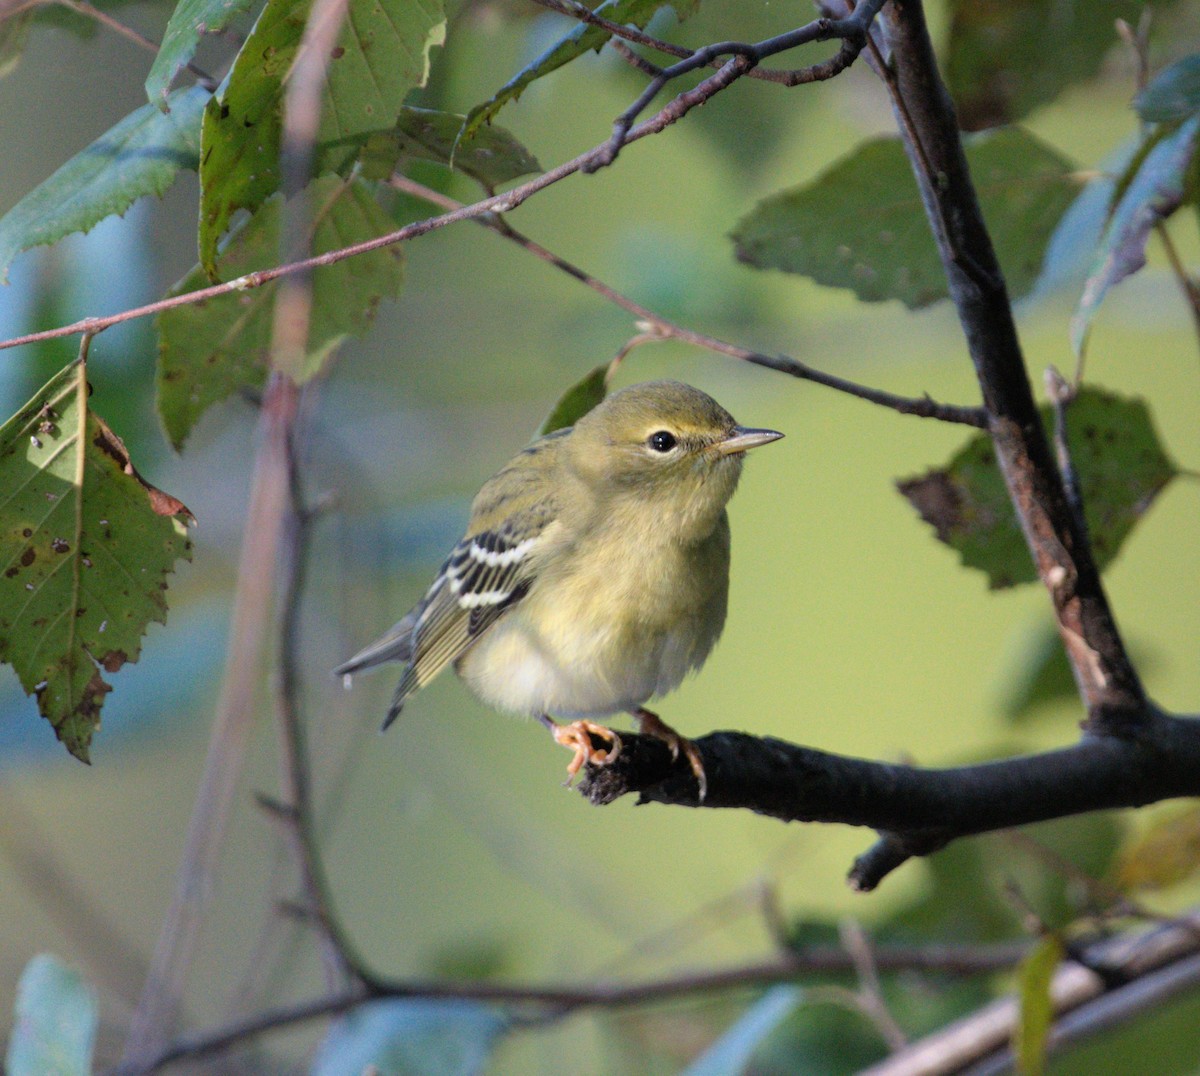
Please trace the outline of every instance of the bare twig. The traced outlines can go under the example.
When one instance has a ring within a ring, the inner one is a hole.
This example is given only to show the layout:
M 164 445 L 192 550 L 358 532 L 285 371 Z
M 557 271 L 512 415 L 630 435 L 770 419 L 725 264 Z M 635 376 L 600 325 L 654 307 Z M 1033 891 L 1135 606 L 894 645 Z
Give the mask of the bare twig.
M 1080 479 L 1071 454 L 1068 437 L 1067 412 L 1077 392 L 1054 366 L 1050 364 L 1045 371 L 1044 380 L 1047 393 L 1052 405 L 1054 417 L 1054 442 L 1056 456 L 1069 506 L 1075 518 L 1075 523 L 1080 534 L 1087 540 L 1088 530 Z
M 1159 221 L 1154 228 L 1163 246 L 1169 264 L 1191 313 L 1198 342 L 1200 342 L 1200 284 L 1188 271 L 1179 255 L 1165 222 Z
M 853 961 L 860 985 L 856 995 L 860 1009 L 874 1025 L 881 1036 L 892 1051 L 903 1049 L 907 1044 L 907 1038 L 888 1008 L 883 995 L 874 954 L 870 941 L 861 925 L 853 919 L 843 919 L 839 925 L 839 934 L 843 945 Z
M 1154 720 L 1142 686 L 1117 628 L 1090 544 L 1079 530 L 1038 415 L 1001 272 L 968 169 L 952 103 L 938 71 L 920 0 L 892 0 L 882 21 L 891 53 L 889 69 L 894 75 L 898 117 L 946 273 L 950 291 L 971 352 L 999 465 L 1040 577 L 1051 598 L 1061 636 L 1087 711 L 1089 731 L 1100 734 L 1135 736 L 1143 721 Z
M 189 828 L 175 892 L 155 948 L 142 997 L 133 1018 L 124 1054 L 131 1063 L 156 1054 L 172 1035 L 185 981 L 205 910 L 214 887 L 215 872 L 255 710 L 254 703 L 262 656 L 270 629 L 274 574 L 280 535 L 287 509 L 287 446 L 299 392 L 291 381 L 275 374 L 269 382 L 259 421 L 260 444 L 256 459 L 238 575 L 224 677 L 206 763 Z
M 95 21 L 144 49 L 154 53 L 159 51 L 160 46 L 137 31 L 83 0 L 37 0 L 37 5 L 53 2 Z M 190 61 L 184 65 L 197 79 L 201 86 L 210 92 L 216 89 L 217 81 L 196 65 Z
M 112 1076 L 128 1076 L 159 1071 L 178 1060 L 206 1057 L 268 1032 L 347 1011 L 370 1000 L 386 998 L 450 998 L 519 1007 L 549 1008 L 563 1015 L 589 1007 L 625 1007 L 673 998 L 788 982 L 805 972 L 853 971 L 854 962 L 841 946 L 825 946 L 787 952 L 765 961 L 721 969 L 689 973 L 633 984 L 603 981 L 564 987 L 526 986 L 484 982 L 399 981 L 375 983 L 370 991 L 358 988 L 332 993 L 304 1002 L 275 1009 L 203 1033 L 181 1037 L 149 1063 L 140 1067 L 121 1066 Z M 1011 967 L 1023 956 L 1026 945 L 984 946 L 880 946 L 873 955 L 878 968 L 933 971 L 958 975 L 985 974 Z
M 570 276 L 647 325 L 660 338 L 668 338 L 764 367 L 827 387 L 904 414 L 986 428 L 986 418 L 982 409 L 939 403 L 928 397 L 902 397 L 823 372 L 788 356 L 763 354 L 680 326 L 645 307 L 516 230 L 500 217 L 485 216 L 476 218 L 478 223 L 497 232 L 535 256 Z M 398 174 L 390 181 L 395 188 L 453 211 L 461 206 L 456 200 Z
M 753 44 L 729 41 L 704 46 L 655 75 L 642 93 L 614 122 L 612 135 L 602 150 L 583 170 L 591 172 L 611 164 L 627 141 L 632 124 L 670 81 L 709 65 L 719 58 L 729 56 L 717 72 L 692 89 L 678 95 L 663 111 L 671 111 L 677 119 L 704 102 L 756 67 L 766 58 L 812 42 L 839 39 L 843 45 L 834 57 L 793 73 L 788 86 L 830 79 L 851 65 L 868 42 L 871 23 L 887 0 L 861 0 L 852 12 L 842 19 L 820 18 L 804 26 Z

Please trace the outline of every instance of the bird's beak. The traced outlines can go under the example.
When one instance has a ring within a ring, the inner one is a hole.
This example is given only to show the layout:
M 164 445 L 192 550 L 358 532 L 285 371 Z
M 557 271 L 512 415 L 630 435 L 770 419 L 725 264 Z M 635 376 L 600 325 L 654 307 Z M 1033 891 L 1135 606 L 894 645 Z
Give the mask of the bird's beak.
M 750 449 L 776 441 L 785 435 L 781 432 L 769 429 L 751 428 L 735 426 L 730 435 L 726 439 L 715 446 L 717 452 L 723 456 L 742 453 Z

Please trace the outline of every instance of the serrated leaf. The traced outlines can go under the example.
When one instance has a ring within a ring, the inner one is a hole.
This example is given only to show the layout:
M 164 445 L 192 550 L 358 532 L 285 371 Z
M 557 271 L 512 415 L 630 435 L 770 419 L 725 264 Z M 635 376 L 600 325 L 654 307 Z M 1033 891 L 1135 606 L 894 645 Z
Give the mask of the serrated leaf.
M 1096 75 L 1103 57 L 1118 43 L 1113 21 L 1120 16 L 1135 26 L 1144 5 L 1134 0 L 1074 0 L 1066 4 L 1053 0 L 1005 0 L 999 3 L 976 0 L 951 0 L 943 69 L 963 129 L 971 131 L 1015 122 L 1058 96 L 1067 87 Z
M 252 212 L 279 188 L 279 158 L 284 86 L 303 33 L 312 0 L 269 0 L 231 69 L 222 91 L 205 112 L 202 133 L 201 198 L 199 257 L 210 277 L 216 279 L 217 244 L 239 208 Z M 409 90 L 424 84 L 428 74 L 430 49 L 444 40 L 445 21 L 440 0 L 349 0 L 345 23 L 329 67 L 316 139 L 318 146 L 352 140 L 368 132 L 390 130 Z
M 312 1076 L 359 1076 L 368 1071 L 386 1073 L 390 1076 L 422 1076 L 431 1072 L 444 1076 L 475 1076 L 482 1071 L 508 1021 L 494 1009 L 468 1001 L 420 1000 L 382 1000 L 359 1007 L 333 1025 L 318 1049 L 311 1071 Z
M 732 236 L 738 259 L 755 267 L 802 274 L 828 286 L 849 288 L 865 302 L 897 299 L 914 310 L 948 296 L 947 282 L 908 160 L 898 137 L 882 137 L 866 141 L 813 182 L 767 198 L 739 222 Z M 1029 292 L 1036 281 L 1048 239 L 1078 190 L 1071 163 L 1019 127 L 980 135 L 967 141 L 966 152 L 982 207 L 1011 296 L 1016 299 Z
M 395 169 L 397 162 L 405 158 L 428 160 L 449 166 L 469 176 L 490 190 L 501 184 L 542 169 L 536 159 L 511 133 L 500 127 L 486 127 L 467 145 L 455 151 L 455 142 L 465 118 L 459 114 L 405 106 L 401 110 L 394 129 L 386 132 L 372 131 L 318 147 L 318 171 L 330 171 L 345 176 L 361 161 L 367 178 L 386 179 Z
M 1090 388 L 1082 389 L 1068 410 L 1068 445 L 1080 481 L 1093 552 L 1101 570 L 1113 561 L 1131 530 L 1178 470 L 1162 448 L 1145 401 Z M 943 542 L 957 550 L 964 565 L 985 572 L 993 590 L 1036 580 L 1036 573 L 995 459 L 991 438 L 984 432 L 973 436 L 947 465 L 896 485 Z M 1053 420 L 1049 406 L 1040 411 L 1047 428 Z
M 50 955 L 40 954 L 31 959 L 22 973 L 17 990 L 14 1025 L 6 1057 L 7 1076 L 90 1076 L 98 1019 L 97 1002 L 92 992 L 79 974 Z
M 789 985 L 778 985 L 768 990 L 698 1058 L 684 1070 L 684 1076 L 740 1076 L 750 1070 L 754 1054 L 764 1040 L 803 1002 L 804 992 L 800 987 Z
M 1154 143 L 1147 153 L 1136 155 L 1117 185 L 1118 197 L 1071 323 L 1071 342 L 1077 356 L 1083 351 L 1092 321 L 1109 289 L 1145 265 L 1146 246 L 1151 230 L 1181 206 L 1185 194 L 1188 171 L 1195 157 L 1200 126 L 1200 116 L 1194 116 L 1167 136 L 1156 130 L 1147 137 Z
M 145 482 L 135 469 L 122 442 L 89 406 L 85 367 L 77 360 L 51 379 L 22 410 L 0 428 L 0 528 L 0 659 L 12 664 L 26 693 L 37 696 L 39 710 L 71 753 L 86 762 L 91 736 L 99 724 L 104 695 L 112 689 L 102 676 L 139 657 L 142 637 L 151 621 L 166 622 L 166 577 L 178 559 L 191 557 L 186 527 L 192 516 L 180 502 Z
M 1053 1022 L 1054 1012 L 1051 988 L 1054 974 L 1065 955 L 1063 944 L 1057 937 L 1048 935 L 1041 940 L 1022 961 L 1018 969 L 1018 996 L 1020 1015 L 1014 1034 L 1013 1048 L 1018 1072 L 1025 1076 L 1041 1076 L 1045 1068 L 1047 1038 Z
M 508 103 L 517 100 L 529 85 L 590 51 L 599 50 L 612 36 L 602 28 L 582 23 L 515 75 L 493 97 L 472 109 L 468 114 L 461 130 L 460 143 L 464 145 Z M 663 7 L 671 7 L 681 22 L 697 9 L 700 0 L 605 0 L 594 8 L 594 13 L 612 22 L 644 29 L 656 11 Z
M 277 282 L 164 311 L 158 316 L 159 356 L 157 375 L 158 410 L 169 440 L 178 450 L 199 418 L 209 407 L 242 388 L 255 388 L 264 382 L 268 367 L 273 305 Z M 300 383 L 318 372 L 327 357 L 347 335 L 362 335 L 370 325 L 381 298 L 397 298 L 403 281 L 403 251 L 398 244 L 312 271 L 312 303 L 308 344 L 301 368 L 288 371 Z M 392 229 L 392 222 L 374 200 L 371 183 L 324 177 L 313 182 L 306 192 L 316 220 L 311 249 L 317 254 L 374 238 Z M 276 195 L 234 232 L 218 260 L 221 273 L 232 279 L 277 263 L 279 251 L 282 196 Z M 208 276 L 198 265 L 169 292 L 179 295 L 206 286 Z
M 1138 94 L 1133 103 L 1135 109 L 1142 120 L 1149 123 L 1167 123 L 1181 121 L 1190 117 L 1200 111 L 1200 54 L 1192 54 L 1177 61 L 1162 71 Z
M 233 20 L 251 9 L 258 0 L 181 0 L 172 15 L 164 32 L 159 50 L 145 82 L 145 88 L 150 103 L 165 111 L 169 109 L 168 91 L 177 74 L 192 60 L 199 42 L 204 35 L 219 32 Z
M 70 233 L 86 232 L 106 216 L 124 213 L 139 197 L 164 194 L 180 170 L 197 168 L 200 115 L 209 94 L 196 86 L 171 94 L 169 115 L 148 104 L 134 111 L 27 194 L 0 221 L 0 282 L 7 282 L 7 268 L 16 255 L 35 246 L 53 244 Z
M 1116 883 L 1122 891 L 1156 891 L 1166 889 L 1195 877 L 1200 868 L 1200 807 L 1192 806 L 1158 821 L 1146 831 L 1137 836 L 1121 850 L 1115 872 Z
M 608 380 L 611 364 L 606 363 L 593 369 L 582 379 L 567 390 L 559 400 L 538 431 L 538 436 L 544 436 L 557 430 L 572 426 L 583 416 L 604 400 L 607 393 Z

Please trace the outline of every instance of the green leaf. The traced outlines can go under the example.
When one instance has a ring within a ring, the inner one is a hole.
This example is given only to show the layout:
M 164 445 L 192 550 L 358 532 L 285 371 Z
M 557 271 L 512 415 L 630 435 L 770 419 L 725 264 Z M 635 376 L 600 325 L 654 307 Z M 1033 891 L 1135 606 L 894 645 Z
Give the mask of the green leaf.
M 319 146 L 317 172 L 330 171 L 345 176 L 361 161 L 367 178 L 387 179 L 395 169 L 398 161 L 404 158 L 428 160 L 449 166 L 469 176 L 490 190 L 501 184 L 542 169 L 539 163 L 512 134 L 500 127 L 482 129 L 472 142 L 455 152 L 455 142 L 465 118 L 459 114 L 405 106 L 401 110 L 394 129 L 385 132 L 373 131 Z
M 386 1073 L 390 1076 L 422 1076 L 431 1072 L 444 1076 L 475 1076 L 483 1071 L 494 1047 L 508 1023 L 496 1010 L 468 1001 L 386 1000 L 362 1005 L 333 1025 L 318 1050 L 311 1070 L 312 1076 L 358 1076 L 369 1071 Z
M 205 111 L 202 133 L 201 198 L 199 257 L 210 277 L 216 279 L 217 244 L 239 208 L 252 212 L 280 187 L 279 160 L 284 84 L 303 34 L 311 0 L 269 0 L 236 59 L 224 87 Z M 350 0 L 345 23 L 330 65 L 316 140 L 318 145 L 346 142 L 373 131 L 390 131 L 409 91 L 423 84 L 428 76 L 430 48 L 443 42 L 445 23 L 440 0 L 413 3 L 403 0 Z
M 180 502 L 145 482 L 135 469 L 122 442 L 89 406 L 85 367 L 77 360 L 51 379 L 22 410 L 0 428 L 0 572 L 0 659 L 13 665 L 25 692 L 37 696 L 39 710 L 71 753 L 85 762 L 104 698 L 111 688 L 102 675 L 138 658 L 142 637 L 151 621 L 166 622 L 166 578 L 179 558 L 191 558 L 186 526 L 192 516 Z
M 41 954 L 32 958 L 23 971 L 17 989 L 14 1026 L 6 1057 L 7 1076 L 89 1076 L 92 1070 L 92 1058 L 98 1021 L 97 1000 L 80 975 L 50 955 Z
M 122 214 L 138 199 L 149 194 L 160 195 L 171 185 L 180 169 L 196 169 L 199 149 L 198 128 L 207 93 L 196 86 L 170 94 L 170 114 L 148 105 L 135 110 L 21 199 L 0 221 L 0 282 L 7 282 L 7 268 L 18 253 L 39 245 L 49 245 L 74 232 L 86 232 L 110 214 Z
M 177 74 L 192 60 L 199 42 L 204 35 L 219 32 L 233 20 L 251 9 L 258 0 L 180 0 L 168 23 L 157 55 L 145 82 L 145 87 L 150 103 L 165 111 L 170 107 L 168 91 Z
M 743 1015 L 685 1070 L 683 1076 L 740 1076 L 750 1070 L 753 1056 L 761 1044 L 804 1000 L 804 990 L 794 985 L 778 985 L 768 990 L 749 1007 Z
M 753 266 L 806 275 L 823 284 L 851 289 L 863 301 L 898 299 L 913 310 L 949 296 L 946 279 L 908 160 L 898 138 L 882 137 L 866 141 L 812 183 L 768 197 L 739 222 L 732 236 L 738 259 Z M 1016 299 L 1029 292 L 1037 279 L 1048 238 L 1078 191 L 1071 163 L 1027 132 L 1014 127 L 969 139 L 966 151 L 982 207 L 1011 296 Z
M 1134 0 L 1077 0 L 1065 4 L 1054 0 L 1006 0 L 1000 3 L 981 3 L 977 0 L 950 0 L 950 27 L 945 45 L 943 69 L 963 130 L 976 130 L 1015 122 L 1058 96 L 1067 87 L 1095 76 L 1105 55 L 1118 43 L 1113 21 L 1120 16 L 1136 26 L 1144 5 Z
M 180 449 L 198 418 L 211 406 L 240 389 L 261 386 L 268 368 L 273 306 L 277 281 L 263 286 L 164 311 L 159 315 L 158 410 L 169 440 Z M 397 298 L 403 281 L 403 251 L 397 244 L 317 269 L 312 274 L 312 307 L 307 348 L 301 369 L 289 371 L 298 382 L 315 375 L 333 350 L 348 335 L 362 335 L 370 325 L 381 298 Z M 391 221 L 374 200 L 372 185 L 360 179 L 346 183 L 332 176 L 313 181 L 306 193 L 316 217 L 312 248 L 315 255 L 380 236 L 393 229 Z M 219 258 L 219 270 L 229 279 L 274 265 L 278 260 L 282 196 L 275 195 L 233 234 Z M 197 265 L 169 294 L 184 294 L 207 285 L 205 270 Z
M 460 142 L 464 144 L 485 124 L 489 124 L 506 103 L 517 100 L 529 85 L 590 51 L 598 51 L 612 36 L 604 29 L 582 23 L 511 79 L 491 98 L 471 110 L 462 126 Z M 596 14 L 616 23 L 643 29 L 660 7 L 671 7 L 681 22 L 699 7 L 699 0 L 605 0 L 593 9 Z
M 538 431 L 540 437 L 556 431 L 574 425 L 576 421 L 603 401 L 607 393 L 611 363 L 596 367 L 577 383 L 570 387 L 559 400 Z
M 1051 986 L 1054 974 L 1065 955 L 1063 944 L 1056 936 L 1048 935 L 1042 939 L 1022 961 L 1018 971 L 1018 998 L 1020 1006 L 1020 1019 L 1015 1029 L 1013 1046 L 1018 1072 L 1024 1076 L 1041 1076 L 1045 1068 L 1047 1038 L 1053 1022 L 1054 1012 Z
M 1095 388 L 1084 388 L 1070 406 L 1067 420 L 1069 449 L 1078 475 L 1094 554 L 1102 570 L 1113 561 L 1134 526 L 1178 470 L 1162 448 L 1146 404 L 1142 399 L 1121 397 Z M 897 486 L 941 540 L 956 550 L 965 566 L 986 572 L 990 588 L 996 589 L 1036 580 L 1036 573 L 1015 516 L 987 434 L 975 434 L 947 464 L 923 476 L 898 482 Z M 1052 421 L 1050 407 L 1042 408 L 1042 420 L 1048 426 Z
M 1148 138 L 1153 144 L 1147 153 L 1135 155 L 1127 171 L 1118 180 L 1116 202 L 1071 323 L 1071 342 L 1077 356 L 1083 351 L 1093 319 L 1109 289 L 1144 266 L 1146 246 L 1151 231 L 1182 205 L 1186 190 L 1188 172 L 1196 155 L 1200 123 L 1200 114 L 1184 122 L 1172 133 L 1164 136 L 1161 130 L 1149 133 Z
M 1200 55 L 1195 53 L 1177 61 L 1158 74 L 1134 100 L 1134 107 L 1143 122 L 1156 123 L 1183 121 L 1200 111 Z

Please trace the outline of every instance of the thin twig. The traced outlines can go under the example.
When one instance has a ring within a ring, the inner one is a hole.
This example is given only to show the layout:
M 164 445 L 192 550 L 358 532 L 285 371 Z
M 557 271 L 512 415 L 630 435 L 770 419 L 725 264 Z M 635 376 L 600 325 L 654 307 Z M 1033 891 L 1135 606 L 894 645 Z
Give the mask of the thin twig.
M 610 45 L 616 48 L 622 40 L 632 42 L 681 59 L 688 59 L 694 54 L 693 50 L 654 37 L 634 27 L 612 21 L 571 0 L 532 0 L 535 4 L 606 31 L 613 36 Z M 803 76 L 803 70 L 785 70 L 756 68 L 746 73 L 748 77 L 790 86 L 798 85 Z M 719 60 L 709 60 L 708 66 L 719 66 Z M 660 73 L 662 68 L 654 67 L 654 74 Z M 637 55 L 630 50 L 631 57 Z
M 0 341 L 0 350 L 87 332 L 96 334 L 117 324 L 157 314 L 165 310 L 207 301 L 220 296 L 255 289 L 282 278 L 338 263 L 347 259 L 413 239 L 449 225 L 491 214 L 507 213 L 518 207 L 535 194 L 588 167 L 602 157 L 607 146 L 607 141 L 500 195 L 493 195 L 454 211 L 406 225 L 392 232 L 317 255 L 246 274 L 235 279 L 105 316 L 85 318 L 67 325 Z M 661 132 L 681 118 L 669 106 L 627 133 L 626 144 Z
M 981 408 L 937 403 L 927 395 L 917 398 L 898 396 L 820 371 L 790 356 L 764 354 L 685 328 L 654 312 L 516 230 L 500 217 L 482 216 L 475 220 L 508 239 L 540 259 L 570 276 L 647 325 L 660 337 L 672 339 L 818 384 L 902 413 L 986 429 L 986 417 Z M 452 211 L 463 207 L 455 200 L 401 175 L 395 175 L 390 184 L 397 189 Z
M 84 0 L 37 0 L 37 6 L 47 2 L 53 2 L 97 22 L 144 49 L 157 54 L 161 46 L 140 33 Z M 211 92 L 217 88 L 217 80 L 189 60 L 184 66 L 195 76 L 202 87 Z
M 853 962 L 860 985 L 856 995 L 859 1009 L 874 1025 L 880 1035 L 892 1051 L 903 1049 L 907 1044 L 908 1039 L 888 1008 L 884 998 L 874 953 L 870 941 L 861 925 L 853 919 L 844 919 L 839 924 L 839 935 L 843 945 Z
M 1162 244 L 1171 268 L 1190 310 L 1198 342 L 1200 342 L 1200 286 L 1184 265 L 1166 226 L 1161 220 L 1154 228 Z
M 639 96 L 614 122 L 612 135 L 599 154 L 586 165 L 585 171 L 592 172 L 611 164 L 629 139 L 629 132 L 635 120 L 670 81 L 709 65 L 721 57 L 729 57 L 716 72 L 695 87 L 678 95 L 662 112 L 671 111 L 677 119 L 714 96 L 769 57 L 811 42 L 840 39 L 843 45 L 834 57 L 797 71 L 789 86 L 831 79 L 851 65 L 868 42 L 870 26 L 886 0 L 861 0 L 852 12 L 842 19 L 819 18 L 801 27 L 755 43 L 728 41 L 706 45 L 664 69 L 651 80 Z
M 187 970 L 198 939 L 203 915 L 214 887 L 215 873 L 254 716 L 261 657 L 270 629 L 273 583 L 280 533 L 287 510 L 287 444 L 299 394 L 291 381 L 274 375 L 268 385 L 259 421 L 259 441 L 234 600 L 224 677 L 203 776 L 190 823 L 174 894 L 155 948 L 142 997 L 132 1020 L 124 1056 L 131 1063 L 158 1053 L 173 1032 Z
M 598 982 L 560 987 L 510 985 L 491 982 L 398 981 L 374 984 L 370 992 L 355 988 L 271 1010 L 203 1033 L 181 1037 L 149 1063 L 141 1067 L 121 1067 L 111 1076 L 125 1076 L 160 1071 L 173 1061 L 205 1057 L 266 1033 L 346 1011 L 371 1000 L 390 998 L 456 999 L 516 1006 L 549 1007 L 565 1014 L 588 1007 L 625 1007 L 678 997 L 791 982 L 801 973 L 854 970 L 853 959 L 839 946 L 826 946 L 783 953 L 769 960 L 722 969 L 687 973 L 635 984 Z M 920 970 L 961 975 L 986 974 L 1012 967 L 1027 949 L 1026 944 L 970 946 L 884 946 L 875 951 L 876 966 L 888 970 Z
M 1047 394 L 1051 402 L 1054 416 L 1054 442 L 1056 457 L 1066 493 L 1068 504 L 1074 516 L 1079 533 L 1087 540 L 1089 534 L 1079 474 L 1075 467 L 1068 440 L 1067 412 L 1076 395 L 1076 391 L 1052 364 L 1045 369 L 1044 380 Z

